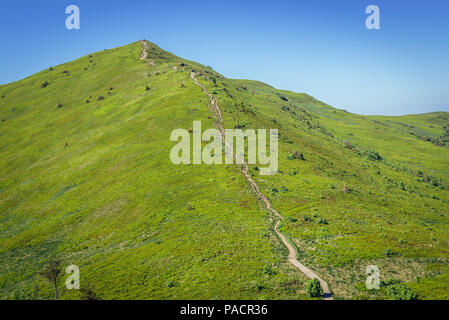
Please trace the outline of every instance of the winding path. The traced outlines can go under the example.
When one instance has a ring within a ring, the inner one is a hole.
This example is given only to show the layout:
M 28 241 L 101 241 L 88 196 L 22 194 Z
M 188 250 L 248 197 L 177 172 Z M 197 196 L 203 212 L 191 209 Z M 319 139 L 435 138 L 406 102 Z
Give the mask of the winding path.
M 252 189 L 268 210 L 275 215 L 278 219 L 275 225 L 275 232 L 279 238 L 288 250 L 288 261 L 297 269 L 303 273 L 308 277 L 312 279 L 316 278 L 319 280 L 324 292 L 323 299 L 326 300 L 333 300 L 332 295 L 329 289 L 328 284 L 315 273 L 297 260 L 296 250 L 294 248 L 288 241 L 286 237 L 278 230 L 279 225 L 283 219 L 283 218 L 279 212 L 272 208 L 271 204 L 265 195 L 260 190 L 258 186 L 249 173 L 248 165 L 243 158 L 242 172 Z M 223 126 L 223 117 L 216 98 L 206 90 L 205 86 L 198 81 L 195 77 L 196 73 L 192 71 L 190 77 L 196 85 L 200 87 L 205 94 L 209 97 L 209 102 L 208 107 L 217 120 L 216 124 L 221 134 L 221 138 L 223 142 L 237 160 L 238 156 L 233 152 L 233 148 L 225 140 L 225 130 Z M 141 41 L 143 48 L 143 52 L 140 59 L 147 59 L 147 55 L 146 50 L 148 46 L 145 41 Z
M 323 300 L 333 300 L 332 295 L 329 289 L 328 284 L 315 273 L 297 260 L 296 251 L 286 238 L 278 229 L 280 223 L 283 219 L 279 212 L 272 208 L 271 204 L 265 195 L 260 190 L 256 183 L 248 173 L 248 164 L 243 159 L 242 172 L 254 191 L 258 197 L 264 204 L 267 209 L 275 215 L 278 219 L 275 225 L 275 231 L 277 235 L 289 251 L 288 260 L 295 268 L 302 272 L 311 279 L 315 278 L 319 280 L 324 292 Z M 205 86 L 198 82 L 198 81 L 195 77 L 195 73 L 191 72 L 190 76 L 196 85 L 200 86 L 202 90 L 210 98 L 209 108 L 216 118 L 218 128 L 221 134 L 221 139 L 228 149 L 237 157 L 233 152 L 233 148 L 224 141 L 225 133 L 223 125 L 223 117 L 216 98 L 206 90 Z

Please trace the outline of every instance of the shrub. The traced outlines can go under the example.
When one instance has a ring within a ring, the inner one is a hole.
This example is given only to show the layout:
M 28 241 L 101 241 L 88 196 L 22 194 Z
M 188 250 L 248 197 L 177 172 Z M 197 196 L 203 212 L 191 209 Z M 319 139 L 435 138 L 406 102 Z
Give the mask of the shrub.
M 323 290 L 320 283 L 318 279 L 314 278 L 316 279 L 309 280 L 306 287 L 306 291 L 310 298 L 322 297 L 323 295 Z
M 381 280 L 380 283 L 380 287 L 381 287 L 385 288 L 392 285 L 400 284 L 400 280 L 396 279 L 391 279 L 387 280 Z
M 255 288 L 259 291 L 260 291 L 266 288 L 265 284 L 263 282 L 259 281 L 258 280 L 255 284 Z
M 352 144 L 348 141 L 345 141 L 344 144 L 345 144 L 345 148 L 349 149 L 353 149 L 354 148 Z
M 383 255 L 386 257 L 391 257 L 398 256 L 401 254 L 399 253 L 394 251 L 389 248 L 388 248 L 383 251 Z
M 328 224 L 327 220 L 321 217 L 318 219 L 318 223 L 321 224 L 326 224 L 327 225 Z
M 99 300 L 97 295 L 92 287 L 88 286 L 89 287 L 84 287 L 79 290 L 81 300 L 85 300 L 92 301 Z
M 296 150 L 293 156 L 294 159 L 305 160 L 304 155 L 302 153 L 298 153 Z
M 368 159 L 374 161 L 379 161 L 383 159 L 377 152 L 373 151 L 367 151 L 365 154 Z
M 353 190 L 346 185 L 345 185 L 342 191 L 342 192 L 347 193 L 351 193 Z
M 266 265 L 264 268 L 264 274 L 273 275 L 277 274 L 276 273 L 272 268 L 270 265 Z
M 49 85 L 48 81 L 45 81 L 45 82 L 41 84 L 41 88 L 45 88 Z
M 393 299 L 398 300 L 417 300 L 417 295 L 410 288 L 403 284 L 394 284 L 387 287 L 386 291 L 388 295 L 389 296 Z

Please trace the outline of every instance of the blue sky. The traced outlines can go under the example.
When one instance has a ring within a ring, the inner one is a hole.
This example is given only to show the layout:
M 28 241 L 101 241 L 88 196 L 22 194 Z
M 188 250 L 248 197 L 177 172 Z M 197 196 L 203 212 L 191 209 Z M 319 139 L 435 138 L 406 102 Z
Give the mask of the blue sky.
M 449 1 L 424 0 L 340 0 L 252 1 L 248 0 L 180 1 L 130 0 L 126 1 L 64 0 L 42 1 L 2 0 L 0 10 L 0 84 L 8 83 L 25 77 L 48 67 L 72 60 L 88 53 L 123 45 L 144 38 L 177 55 L 210 66 L 227 77 L 260 80 L 278 88 L 307 93 L 335 107 L 361 114 L 378 114 L 395 115 L 436 111 L 449 111 Z M 79 5 L 81 13 L 81 29 L 69 31 L 65 27 L 65 7 L 71 4 Z M 381 30 L 368 30 L 365 26 L 365 8 L 372 3 L 380 8 Z

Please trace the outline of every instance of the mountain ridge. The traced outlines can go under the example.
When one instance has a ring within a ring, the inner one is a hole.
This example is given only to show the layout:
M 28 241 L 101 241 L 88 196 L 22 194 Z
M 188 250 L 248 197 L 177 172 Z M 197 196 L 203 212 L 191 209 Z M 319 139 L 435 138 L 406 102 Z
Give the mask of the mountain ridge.
M 175 56 L 150 43 L 148 57 L 155 65 L 140 60 L 142 48 L 138 41 L 129 45 L 87 55 L 79 59 L 43 71 L 20 81 L 0 87 L 0 123 L 0 222 L 0 295 L 3 299 L 34 296 L 34 287 L 39 286 L 39 297 L 50 298 L 52 289 L 38 274 L 49 258 L 57 257 L 65 263 L 79 265 L 83 279 L 104 299 L 140 298 L 145 299 L 306 299 L 305 286 L 307 279 L 286 263 L 288 253 L 275 237 L 268 212 L 264 211 L 236 166 L 175 166 L 169 161 L 170 133 L 175 128 L 190 128 L 193 120 L 201 120 L 205 127 L 214 127 L 204 94 L 188 77 L 193 70 L 198 74 L 197 79 L 220 103 L 225 128 L 277 128 L 280 134 L 278 175 L 260 178 L 254 165 L 248 171 L 273 205 L 285 218 L 279 228 L 298 248 L 300 260 L 311 266 L 327 281 L 336 298 L 389 298 L 386 288 L 371 293 L 364 288 L 366 264 L 378 264 L 384 280 L 395 278 L 416 292 L 420 298 L 444 298 L 449 284 L 447 243 L 448 235 L 449 173 L 447 162 L 449 153 L 444 136 L 448 123 L 447 114 L 396 117 L 360 116 L 335 109 L 307 95 L 283 91 L 258 82 L 227 79 L 209 68 Z M 65 299 L 77 299 L 77 293 L 65 290 L 60 295 Z M 304 160 L 292 158 L 295 152 L 302 153 Z

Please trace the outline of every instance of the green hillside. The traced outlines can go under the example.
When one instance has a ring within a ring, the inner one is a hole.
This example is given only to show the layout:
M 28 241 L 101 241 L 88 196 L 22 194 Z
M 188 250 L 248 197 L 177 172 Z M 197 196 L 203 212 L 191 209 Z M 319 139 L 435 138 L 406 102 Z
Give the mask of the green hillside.
M 89 286 L 102 299 L 307 299 L 305 288 L 308 278 L 287 263 L 287 250 L 274 234 L 271 214 L 260 204 L 237 165 L 173 165 L 170 160 L 170 133 L 177 128 L 191 129 L 193 121 L 202 121 L 203 130 L 214 127 L 215 123 L 208 108 L 209 99 L 189 76 L 193 69 L 198 75 L 197 79 L 217 98 L 223 114 L 225 128 L 279 129 L 279 173 L 272 176 L 259 176 L 257 166 L 251 166 L 251 175 L 273 206 L 284 218 L 281 229 L 298 247 L 298 259 L 327 281 L 336 299 L 396 299 L 385 282 L 396 279 L 413 290 L 420 299 L 449 299 L 449 114 L 444 112 L 400 117 L 362 116 L 335 109 L 307 95 L 280 90 L 256 81 L 226 79 L 210 68 L 175 56 L 150 43 L 147 52 L 152 64 L 140 59 L 143 44 L 136 42 L 126 46 L 95 53 L 65 64 L 50 68 L 20 81 L 0 86 L 0 299 L 52 299 L 53 287 L 39 273 L 51 258 L 60 259 L 64 268 L 74 263 L 81 268 L 81 287 Z M 368 291 L 365 287 L 367 265 L 378 265 L 383 281 L 381 290 Z M 65 275 L 59 282 L 61 299 L 79 299 L 79 291 L 64 289 Z M 294 152 L 302 153 L 304 160 L 292 158 Z

